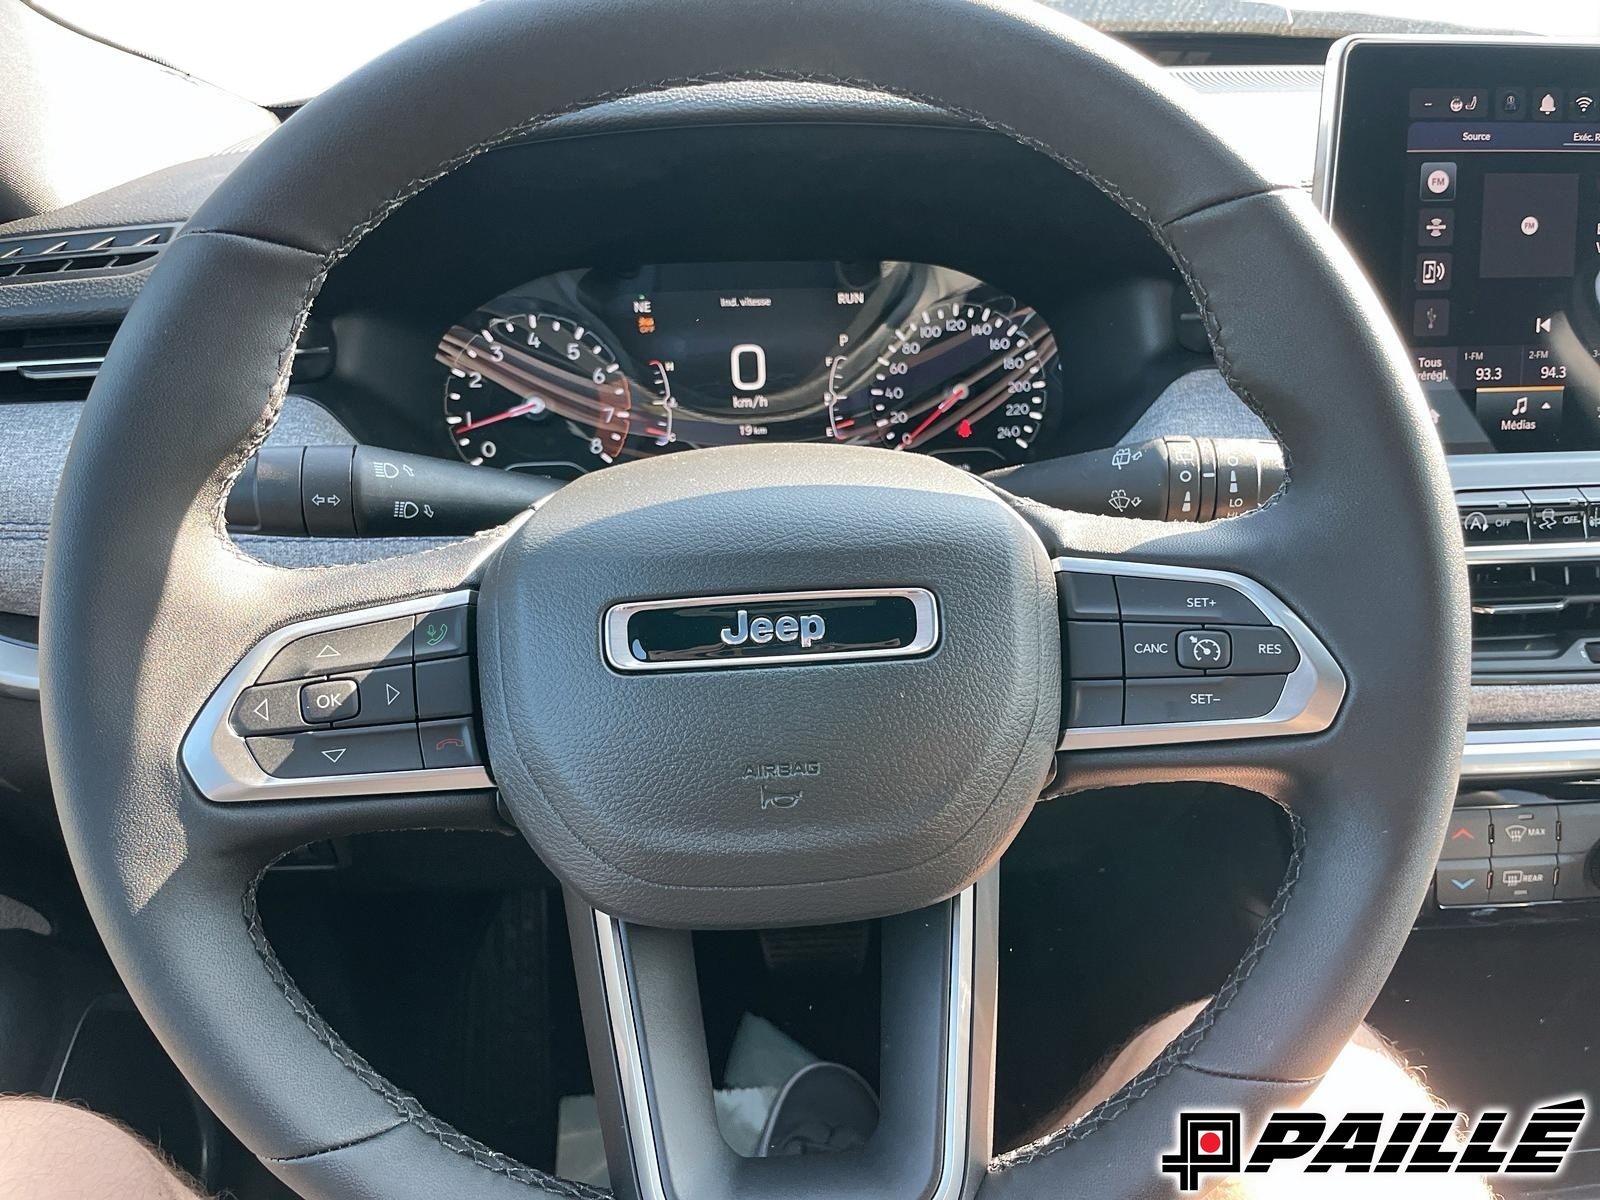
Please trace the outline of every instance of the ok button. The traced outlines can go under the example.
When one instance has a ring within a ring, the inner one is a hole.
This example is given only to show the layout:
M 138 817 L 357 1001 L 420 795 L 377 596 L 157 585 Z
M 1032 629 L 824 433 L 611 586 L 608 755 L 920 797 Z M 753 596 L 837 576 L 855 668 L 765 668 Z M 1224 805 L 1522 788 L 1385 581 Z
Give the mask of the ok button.
M 1184 627 L 1180 625 L 1125 623 L 1123 627 L 1123 650 L 1124 672 L 1126 677 L 1167 677 L 1179 675 L 1177 654 L 1178 638 Z
M 300 705 L 303 719 L 308 723 L 319 724 L 351 719 L 359 714 L 359 701 L 356 681 L 341 679 L 307 684 L 300 690 Z

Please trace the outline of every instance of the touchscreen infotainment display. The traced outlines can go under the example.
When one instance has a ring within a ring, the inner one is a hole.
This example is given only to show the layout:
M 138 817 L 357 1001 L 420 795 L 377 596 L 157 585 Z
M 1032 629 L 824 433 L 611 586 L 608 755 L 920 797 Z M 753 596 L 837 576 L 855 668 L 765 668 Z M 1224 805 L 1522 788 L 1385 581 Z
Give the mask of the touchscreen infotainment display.
M 1324 154 L 1323 202 L 1332 220 L 1357 253 L 1393 314 L 1433 408 L 1441 437 L 1451 453 L 1600 450 L 1600 49 L 1514 44 L 1357 41 L 1346 45 L 1337 78 L 1338 106 Z

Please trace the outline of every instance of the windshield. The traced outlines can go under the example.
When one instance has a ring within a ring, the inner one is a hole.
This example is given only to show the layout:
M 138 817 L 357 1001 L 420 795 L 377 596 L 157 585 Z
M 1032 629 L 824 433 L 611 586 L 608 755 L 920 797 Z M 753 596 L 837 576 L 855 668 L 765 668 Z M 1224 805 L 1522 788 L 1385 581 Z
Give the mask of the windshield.
M 313 96 L 394 44 L 473 4 L 473 0 L 194 0 L 29 0 L 33 8 L 92 36 L 155 59 L 262 105 L 289 105 Z M 1600 36 L 1600 0 L 1315 0 L 1289 5 L 1251 0 L 1046 0 L 1051 6 L 1111 32 L 1226 33 L 1330 38 L 1357 32 L 1383 33 L 1520 32 L 1565 37 Z

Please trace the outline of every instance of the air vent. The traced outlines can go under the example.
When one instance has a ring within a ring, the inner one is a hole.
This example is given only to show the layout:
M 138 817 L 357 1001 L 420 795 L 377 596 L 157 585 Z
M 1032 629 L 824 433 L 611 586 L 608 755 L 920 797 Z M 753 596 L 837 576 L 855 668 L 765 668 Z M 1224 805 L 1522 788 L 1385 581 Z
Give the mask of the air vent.
M 81 399 L 85 395 L 107 352 L 118 327 L 113 324 L 35 327 L 0 332 L 0 403 L 27 400 L 62 400 Z
M 176 234 L 177 224 L 158 225 L 46 234 L 0 240 L 0 284 L 49 277 L 135 268 L 149 265 Z
M 100 369 L 119 326 L 113 324 L 39 327 L 0 331 L 0 403 L 83 399 Z M 296 348 L 292 382 L 305 383 L 324 378 L 332 371 L 335 355 L 332 329 L 326 322 L 309 321 Z
M 1473 670 L 1478 677 L 1554 675 L 1575 672 L 1593 673 L 1600 668 L 1600 560 L 1474 565 L 1470 570 L 1473 618 Z

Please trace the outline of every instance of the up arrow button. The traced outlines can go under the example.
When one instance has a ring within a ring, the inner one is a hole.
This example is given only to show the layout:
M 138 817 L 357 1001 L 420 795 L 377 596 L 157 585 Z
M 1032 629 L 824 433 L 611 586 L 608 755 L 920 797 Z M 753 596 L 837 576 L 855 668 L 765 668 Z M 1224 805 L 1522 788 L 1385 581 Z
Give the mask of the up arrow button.
M 1486 858 L 1490 853 L 1490 831 L 1491 809 L 1458 809 L 1454 813 L 1447 828 L 1440 859 L 1451 861 Z M 1494 849 L 1497 854 L 1502 852 L 1502 847 L 1496 845 Z
M 410 654 L 414 617 L 406 616 L 383 621 L 324 631 L 293 640 L 276 654 L 260 677 L 262 683 L 322 676 L 336 671 L 340 674 L 406 660 Z

